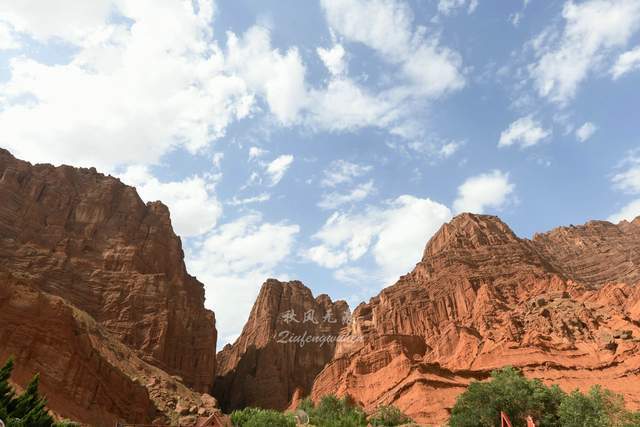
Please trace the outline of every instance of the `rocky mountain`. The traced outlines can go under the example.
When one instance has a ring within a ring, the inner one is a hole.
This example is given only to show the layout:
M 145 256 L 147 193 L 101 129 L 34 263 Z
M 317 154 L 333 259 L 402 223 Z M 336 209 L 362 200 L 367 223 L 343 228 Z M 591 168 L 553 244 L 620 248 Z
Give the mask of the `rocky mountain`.
M 617 225 L 595 221 L 582 226 L 563 227 L 535 236 L 532 240 L 518 238 L 499 218 L 493 216 L 462 214 L 443 226 L 431 239 L 414 270 L 370 300 L 354 309 L 352 322 L 341 333 L 354 339 L 340 341 L 336 347 L 334 357 L 315 379 L 311 393 L 314 400 L 328 393 L 349 394 L 368 409 L 384 404 L 394 404 L 420 422 L 439 423 L 446 420 L 458 394 L 474 379 L 485 379 L 492 369 L 508 365 L 519 366 L 529 376 L 560 385 L 566 389 L 587 388 L 593 384 L 605 384 L 608 388 L 624 394 L 630 407 L 640 407 L 640 287 L 635 286 L 640 280 L 640 218 Z
M 41 383 L 54 411 L 69 417 L 94 424 L 119 417 L 128 421 L 143 422 L 175 410 L 180 396 L 184 397 L 182 404 L 196 406 L 202 402 L 200 392 L 210 391 L 215 375 L 216 328 L 213 313 L 204 309 L 204 286 L 186 272 L 180 240 L 172 230 L 168 208 L 159 202 L 144 204 L 133 188 L 122 184 L 118 179 L 98 173 L 93 169 L 79 169 L 66 166 L 34 165 L 16 159 L 5 150 L 0 149 L 0 340 L 0 361 L 13 354 L 16 359 L 16 377 L 24 381 L 37 370 L 41 373 Z M 172 397 L 161 389 L 163 385 L 178 390 Z
M 309 395 L 314 378 L 332 358 L 339 332 L 350 319 L 350 310 L 344 301 L 334 302 L 326 295 L 313 296 L 310 290 L 299 281 L 285 282 L 269 279 L 263 285 L 244 328 L 240 336 L 233 345 L 227 345 L 218 355 L 217 376 L 214 387 L 214 395 L 219 401 L 223 409 L 229 410 L 250 406 L 284 409 L 299 397 Z

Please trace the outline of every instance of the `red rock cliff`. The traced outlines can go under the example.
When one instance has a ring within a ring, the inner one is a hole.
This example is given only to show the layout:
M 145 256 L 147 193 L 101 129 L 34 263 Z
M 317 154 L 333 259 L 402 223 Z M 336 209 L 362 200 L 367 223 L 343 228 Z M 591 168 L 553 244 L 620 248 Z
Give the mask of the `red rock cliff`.
M 271 279 L 264 283 L 241 335 L 233 345 L 227 345 L 218 355 L 218 376 L 215 382 L 214 395 L 219 401 L 223 409 L 230 410 L 247 406 L 257 406 L 266 408 L 285 409 L 295 397 L 308 395 L 314 378 L 333 356 L 336 338 L 340 330 L 350 317 L 349 308 L 344 301 L 333 302 L 326 294 L 314 298 L 310 290 L 299 281 L 283 282 Z M 316 339 L 326 337 L 325 343 Z
M 80 368 L 77 356 L 50 360 L 57 351 L 57 336 L 65 337 L 75 323 L 68 313 L 82 313 L 92 319 L 103 332 L 133 350 L 144 361 L 180 378 L 196 391 L 208 391 L 212 387 L 215 374 L 216 332 L 214 314 L 204 308 L 204 286 L 186 272 L 180 240 L 172 230 L 168 209 L 159 202 L 144 204 L 134 189 L 91 169 L 79 169 L 66 166 L 34 165 L 16 159 L 0 148 L 0 272 L 5 293 L 10 291 L 10 283 L 18 282 L 42 297 L 23 302 L 27 308 L 56 305 L 50 324 L 39 325 L 38 336 L 51 342 L 50 349 L 31 353 L 35 335 L 29 340 L 16 339 L 17 330 L 10 326 L 34 321 L 30 316 L 0 323 L 0 333 L 3 339 L 13 343 L 12 353 L 35 369 L 43 368 L 53 363 L 67 373 Z M 71 381 L 69 398 L 82 406 L 92 376 L 99 382 L 105 368 L 98 362 L 97 375 L 90 369 Z M 0 300 L 0 304 L 21 305 L 14 292 Z M 119 389 L 108 390 L 108 405 L 117 406 Z M 72 352 L 88 352 L 86 344 L 66 342 Z M 123 406 L 138 401 L 136 397 L 127 403 L 128 394 L 122 394 Z M 128 386 L 136 396 L 145 394 L 133 385 Z M 0 357 L 8 356 L 6 346 L 0 349 Z M 145 407 L 141 404 L 134 413 L 145 413 Z M 50 387 L 43 375 L 43 388 Z
M 353 321 L 343 333 L 364 338 L 338 343 L 334 358 L 315 379 L 311 397 L 316 399 L 327 393 L 350 394 L 368 409 L 384 404 L 395 404 L 420 422 L 440 423 L 446 420 L 457 395 L 463 391 L 472 379 L 485 379 L 491 370 L 506 365 L 522 367 L 528 375 L 571 389 L 599 383 L 624 394 L 631 407 L 640 407 L 640 313 L 640 287 L 634 287 L 640 278 L 640 219 L 615 225 L 604 222 L 592 222 L 580 227 L 560 228 L 528 240 L 518 238 L 498 217 L 462 214 L 443 226 L 427 245 L 423 258 L 413 271 L 354 311 Z

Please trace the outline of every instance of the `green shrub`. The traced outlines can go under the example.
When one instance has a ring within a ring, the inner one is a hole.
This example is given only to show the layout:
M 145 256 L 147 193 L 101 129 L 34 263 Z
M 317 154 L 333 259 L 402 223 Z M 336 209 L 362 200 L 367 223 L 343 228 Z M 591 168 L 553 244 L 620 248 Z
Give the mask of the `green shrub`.
M 293 415 L 287 414 L 272 410 L 268 410 L 256 408 L 245 408 L 245 409 L 233 411 L 231 415 L 231 421 L 234 427 L 295 427 L 296 423 Z
M 560 422 L 563 427 L 581 427 L 585 426 L 594 427 L 635 427 L 640 426 L 640 413 L 633 413 L 625 409 L 623 397 L 599 386 L 593 386 L 586 395 L 576 390 L 569 394 L 562 402 L 559 409 Z
M 500 412 L 504 411 L 510 418 L 514 427 L 521 427 L 526 426 L 526 417 L 531 415 L 539 427 L 553 427 L 560 426 L 558 416 L 558 408 L 565 395 L 557 386 L 548 388 L 538 380 L 529 380 L 524 377 L 521 372 L 511 367 L 507 367 L 493 372 L 490 381 L 484 382 L 472 382 L 466 391 L 459 396 L 452 410 L 450 421 L 451 427 L 487 427 L 500 425 Z
M 548 387 L 537 380 L 528 380 L 517 370 L 509 367 L 492 373 L 491 380 L 486 382 L 472 382 L 466 391 L 459 396 L 453 409 L 450 423 L 450 427 L 487 427 L 500 425 L 500 411 L 504 411 L 509 417 L 514 427 L 526 426 L 526 417 L 531 416 L 538 427 L 640 427 L 640 413 L 633 413 L 625 409 L 623 397 L 596 385 L 586 395 L 577 390 L 569 394 L 564 393 L 556 386 Z
M 299 404 L 298 409 L 304 410 L 309 416 L 310 424 L 320 427 L 362 427 L 367 425 L 366 415 L 362 409 L 356 406 L 352 399 L 348 396 L 341 399 L 331 395 L 327 395 L 322 398 L 315 407 L 310 399 L 305 399 Z
M 407 416 L 403 413 L 395 406 L 380 406 L 376 411 L 369 419 L 369 423 L 373 426 L 397 426 L 405 424 L 412 422 L 412 419 Z

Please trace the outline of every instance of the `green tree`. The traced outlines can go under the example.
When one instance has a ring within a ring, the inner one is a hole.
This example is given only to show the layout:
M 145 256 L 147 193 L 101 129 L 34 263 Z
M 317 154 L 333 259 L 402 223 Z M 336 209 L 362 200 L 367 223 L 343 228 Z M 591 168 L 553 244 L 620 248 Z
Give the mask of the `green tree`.
M 622 396 L 605 389 L 603 389 L 599 386 L 595 386 L 590 389 L 588 393 L 584 394 L 577 390 L 569 394 L 562 402 L 558 411 L 561 424 L 564 427 L 636 427 L 640 426 L 640 414 L 631 412 L 626 409 L 624 405 L 624 400 Z
M 10 405 L 14 398 L 15 394 L 12 388 L 9 383 L 9 381 L 13 368 L 14 363 L 12 358 L 10 357 L 2 368 L 0 368 L 0 411 L 7 411 Z
M 68 421 L 63 421 L 59 423 L 55 423 L 53 418 L 46 409 L 46 399 L 40 396 L 38 392 L 39 380 L 39 375 L 36 374 L 23 393 L 17 397 L 9 382 L 14 365 L 13 359 L 9 358 L 5 364 L 0 370 L 0 419 L 4 420 L 7 427 L 68 427 L 78 425 Z
M 397 426 L 405 424 L 412 422 L 412 419 L 400 411 L 397 407 L 393 406 L 381 406 L 376 409 L 375 413 L 371 415 L 369 419 L 369 423 L 373 426 L 383 426 L 388 427 L 393 426 Z
M 529 380 L 517 369 L 509 367 L 492 372 L 490 381 L 484 382 L 473 381 L 466 391 L 459 396 L 453 409 L 449 424 L 453 427 L 488 427 L 500 425 L 500 412 L 504 411 L 510 418 L 514 427 L 521 427 L 526 426 L 526 417 L 531 415 L 539 427 L 553 427 L 560 426 L 558 416 L 558 409 L 565 395 L 558 387 L 547 387 L 538 380 Z
M 278 411 L 255 408 L 245 408 L 245 409 L 233 411 L 231 415 L 231 421 L 234 427 L 295 427 L 296 423 L 292 414 L 284 414 Z
M 362 409 L 358 407 L 350 396 L 346 396 L 340 399 L 332 395 L 327 395 L 322 398 L 318 404 L 314 406 L 312 401 L 308 399 L 303 400 L 297 408 L 303 410 L 308 414 L 311 425 L 322 427 L 362 427 L 367 425 L 366 415 Z

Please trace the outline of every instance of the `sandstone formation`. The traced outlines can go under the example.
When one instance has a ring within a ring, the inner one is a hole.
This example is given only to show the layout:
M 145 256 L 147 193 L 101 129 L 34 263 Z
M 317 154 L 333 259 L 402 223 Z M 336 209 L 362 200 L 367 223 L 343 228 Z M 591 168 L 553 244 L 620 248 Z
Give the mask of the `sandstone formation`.
M 202 398 L 180 383 L 200 392 L 210 391 L 215 375 L 216 330 L 214 314 L 204 308 L 204 286 L 186 272 L 180 240 L 172 230 L 168 209 L 159 202 L 144 204 L 133 188 L 91 169 L 79 169 L 66 166 L 34 165 L 16 159 L 0 148 L 0 343 L 0 360 L 15 354 L 19 383 L 38 370 L 53 410 L 64 416 L 95 423 L 96 417 L 120 417 L 130 421 L 150 421 L 152 416 L 173 411 L 178 403 L 174 397 L 163 396 L 162 385 L 172 383 L 191 404 Z
M 456 397 L 474 379 L 485 379 L 493 369 L 508 365 L 520 366 L 528 375 L 570 390 L 600 384 L 624 395 L 631 408 L 640 408 L 640 289 L 634 286 L 640 281 L 640 219 L 615 225 L 605 222 L 590 222 L 583 226 L 562 227 L 536 236 L 531 240 L 518 238 L 497 216 L 462 214 L 443 226 L 427 245 L 422 260 L 413 271 L 369 301 L 355 308 L 351 325 L 342 331 L 342 335 L 363 338 L 339 341 L 333 358 L 313 382 L 312 397 L 317 399 L 326 394 L 351 395 L 369 411 L 382 404 L 394 404 L 418 421 L 429 423 L 442 423 L 447 419 Z
M 333 302 L 326 294 L 314 298 L 310 290 L 299 281 L 283 282 L 271 279 L 264 283 L 241 335 L 233 345 L 227 345 L 218 355 L 217 377 L 215 381 L 214 394 L 223 409 L 228 410 L 249 406 L 279 409 L 286 409 L 296 397 L 308 395 L 315 377 L 333 356 L 335 345 L 335 339 L 350 317 L 349 308 L 344 301 Z

